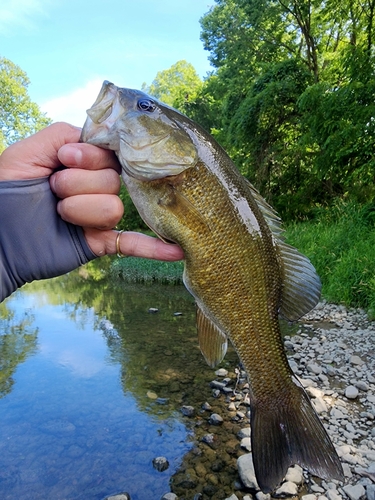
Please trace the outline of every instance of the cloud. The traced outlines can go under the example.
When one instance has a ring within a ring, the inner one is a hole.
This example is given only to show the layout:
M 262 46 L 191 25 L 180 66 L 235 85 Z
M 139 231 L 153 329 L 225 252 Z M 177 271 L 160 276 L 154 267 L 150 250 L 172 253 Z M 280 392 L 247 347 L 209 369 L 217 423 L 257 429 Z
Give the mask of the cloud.
M 101 88 L 104 78 L 99 78 L 99 77 L 89 81 L 82 87 L 74 90 L 68 94 L 51 99 L 41 104 L 40 108 L 44 112 L 54 121 L 65 121 L 74 125 L 82 127 L 86 118 L 86 110 L 92 106 Z
M 22 27 L 30 30 L 34 28 L 34 23 L 33 18 L 39 15 L 45 16 L 46 14 L 43 4 L 46 0 L 2 0 L 0 4 L 0 33 L 5 34 L 12 34 L 14 26 L 22 26 Z

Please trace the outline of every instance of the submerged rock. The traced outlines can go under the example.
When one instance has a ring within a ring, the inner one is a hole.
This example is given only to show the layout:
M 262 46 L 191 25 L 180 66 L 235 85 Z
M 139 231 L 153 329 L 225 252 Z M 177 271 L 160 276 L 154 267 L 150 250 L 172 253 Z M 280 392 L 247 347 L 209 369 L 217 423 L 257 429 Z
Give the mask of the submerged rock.
M 157 471 L 162 472 L 168 469 L 169 467 L 169 463 L 166 457 L 157 457 L 152 460 L 153 466 Z

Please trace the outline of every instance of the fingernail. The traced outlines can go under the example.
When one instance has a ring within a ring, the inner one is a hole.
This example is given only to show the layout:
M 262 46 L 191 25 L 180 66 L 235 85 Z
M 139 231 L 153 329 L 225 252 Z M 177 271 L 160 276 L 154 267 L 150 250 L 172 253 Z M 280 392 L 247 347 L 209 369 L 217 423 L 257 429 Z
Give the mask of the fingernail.
M 64 145 L 60 150 L 59 158 L 62 163 L 67 166 L 78 166 L 81 164 L 82 158 L 82 152 L 80 148 L 73 145 L 67 144 L 69 145 Z

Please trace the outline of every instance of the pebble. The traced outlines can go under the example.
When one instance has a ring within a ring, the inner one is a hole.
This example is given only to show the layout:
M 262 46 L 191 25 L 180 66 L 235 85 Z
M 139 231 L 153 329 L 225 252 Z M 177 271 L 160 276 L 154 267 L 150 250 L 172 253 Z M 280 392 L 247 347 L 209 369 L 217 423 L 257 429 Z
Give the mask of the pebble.
M 368 500 L 375 500 L 375 484 L 371 484 L 366 486 L 366 495 Z
M 251 450 L 251 439 L 248 437 L 246 437 L 242 439 L 240 444 L 241 448 L 243 448 L 247 450 L 249 453 Z
M 209 423 L 213 425 L 220 425 L 222 424 L 224 420 L 223 419 L 219 414 L 214 413 L 210 416 L 209 421 Z
M 177 495 L 171 492 L 169 492 L 165 494 L 161 497 L 161 500 L 178 500 L 178 499 Z
M 169 463 L 166 457 L 157 457 L 152 460 L 153 466 L 157 471 L 162 472 L 168 469 L 169 467 Z
M 106 496 L 105 500 L 131 500 L 131 498 L 129 494 L 125 492 L 123 493 L 121 493 L 107 497 Z
M 224 369 L 225 368 L 221 368 L 215 371 L 215 375 L 219 377 L 226 377 L 228 374 L 228 370 Z
M 297 494 L 298 492 L 298 488 L 297 484 L 296 484 L 291 481 L 285 481 L 276 491 L 276 496 L 293 496 Z
M 364 363 L 364 362 L 359 356 L 355 355 L 353 355 L 352 357 L 351 355 L 349 362 L 353 365 L 363 365 Z
M 361 484 L 358 484 L 354 485 L 347 485 L 343 487 L 343 489 L 346 494 L 350 499 L 351 500 L 359 500 L 365 496 L 366 492 L 365 488 Z
M 187 417 L 191 417 L 195 416 L 196 412 L 194 406 L 184 405 L 181 409 L 182 414 Z
M 307 365 L 307 370 L 312 373 L 316 375 L 318 375 L 322 373 L 322 367 L 314 363 Z
M 355 399 L 358 397 L 359 391 L 356 386 L 350 385 L 345 390 L 345 396 L 349 399 Z
M 289 481 L 294 483 L 298 485 L 302 483 L 304 479 L 303 476 L 303 472 L 302 468 L 297 465 L 289 468 L 285 477 L 286 481 Z
M 238 470 L 241 480 L 246 487 L 252 490 L 260 490 L 256 480 L 253 463 L 252 454 L 248 453 L 239 457 L 237 461 L 237 466 Z

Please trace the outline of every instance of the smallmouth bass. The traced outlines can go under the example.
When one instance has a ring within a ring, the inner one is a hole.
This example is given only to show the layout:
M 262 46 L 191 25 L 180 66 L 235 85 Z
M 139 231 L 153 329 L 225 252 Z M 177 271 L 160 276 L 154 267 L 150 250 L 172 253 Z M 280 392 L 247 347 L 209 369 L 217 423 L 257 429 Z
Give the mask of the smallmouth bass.
M 198 342 L 206 360 L 212 368 L 224 358 L 229 337 L 248 374 L 251 406 L 251 442 L 255 472 L 259 486 L 263 492 L 272 492 L 284 477 L 289 466 L 297 464 L 322 478 L 344 480 L 341 463 L 323 426 L 300 383 L 289 367 L 279 328 L 279 313 L 293 322 L 315 307 L 320 295 L 320 281 L 310 261 L 283 241 L 281 223 L 277 215 L 255 189 L 239 172 L 226 153 L 207 132 L 184 115 L 137 90 L 119 88 L 105 81 L 97 99 L 90 109 L 81 136 L 82 141 L 115 151 L 122 167 L 123 180 L 142 218 L 162 240 L 180 244 L 185 254 L 184 284 L 197 303 Z

